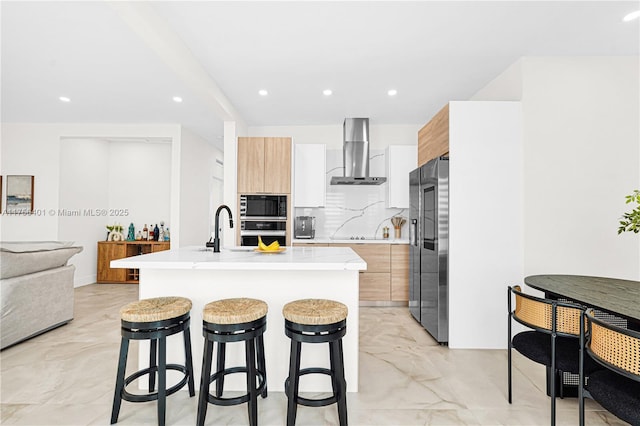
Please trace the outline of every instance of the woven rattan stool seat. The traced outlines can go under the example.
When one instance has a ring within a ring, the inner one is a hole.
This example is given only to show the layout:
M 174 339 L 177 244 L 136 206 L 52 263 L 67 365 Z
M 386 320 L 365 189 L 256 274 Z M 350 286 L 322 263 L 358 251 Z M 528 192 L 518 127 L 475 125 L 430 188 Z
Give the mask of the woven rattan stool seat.
M 149 322 L 160 321 L 175 318 L 190 312 L 192 305 L 191 300 L 181 297 L 160 297 L 158 298 L 142 299 L 142 300 L 131 302 L 120 309 L 121 320 L 133 322 Z
M 263 317 L 268 313 L 268 305 L 264 302 L 260 300 L 248 298 L 233 298 L 220 300 L 209 303 L 204 307 L 203 314 L 203 321 L 216 324 L 239 324 L 254 321 Z
M 295 323 L 309 325 L 316 325 L 331 324 L 346 320 L 348 313 L 348 309 L 346 305 L 336 301 L 324 299 L 303 299 L 287 303 L 283 308 L 282 312 L 285 319 Z

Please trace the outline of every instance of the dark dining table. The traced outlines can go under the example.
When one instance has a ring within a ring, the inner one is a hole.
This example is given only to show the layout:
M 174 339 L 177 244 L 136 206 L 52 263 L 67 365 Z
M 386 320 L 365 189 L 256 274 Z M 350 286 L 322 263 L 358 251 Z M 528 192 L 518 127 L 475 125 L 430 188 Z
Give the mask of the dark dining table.
M 564 298 L 626 319 L 635 325 L 640 325 L 640 281 L 627 280 L 612 278 L 572 275 L 533 275 L 525 278 L 523 282 L 532 288 L 545 292 L 547 298 Z
M 627 280 L 611 278 L 573 275 L 531 275 L 523 280 L 529 287 L 545 292 L 545 298 L 568 300 L 596 310 L 596 316 L 606 315 L 604 319 L 620 326 L 635 330 L 640 330 L 640 281 Z M 556 380 L 556 395 L 559 391 L 565 396 L 577 396 L 577 387 L 579 383 L 577 376 L 565 373 L 560 380 Z M 547 394 L 551 395 L 550 387 L 552 370 L 547 367 Z

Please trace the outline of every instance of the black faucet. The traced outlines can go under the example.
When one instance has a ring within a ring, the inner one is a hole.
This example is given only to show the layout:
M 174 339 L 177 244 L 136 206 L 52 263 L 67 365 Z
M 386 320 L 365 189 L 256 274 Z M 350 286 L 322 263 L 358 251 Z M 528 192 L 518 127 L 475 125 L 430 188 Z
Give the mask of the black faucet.
M 220 205 L 217 210 L 215 214 L 215 235 L 213 243 L 214 252 L 220 252 L 219 224 L 219 219 L 220 213 L 224 208 L 228 212 L 230 228 L 233 228 L 233 223 L 232 214 L 230 208 L 226 205 Z

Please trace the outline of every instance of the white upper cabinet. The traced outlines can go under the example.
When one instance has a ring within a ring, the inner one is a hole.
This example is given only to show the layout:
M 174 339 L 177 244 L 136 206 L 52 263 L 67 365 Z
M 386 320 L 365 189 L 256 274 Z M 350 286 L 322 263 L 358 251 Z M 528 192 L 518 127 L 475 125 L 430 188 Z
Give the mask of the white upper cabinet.
M 386 150 L 386 165 L 387 187 L 387 208 L 409 208 L 409 173 L 417 167 L 417 145 L 389 145 Z
M 327 179 L 326 174 L 326 144 L 294 144 L 294 207 L 324 207 L 325 205 Z

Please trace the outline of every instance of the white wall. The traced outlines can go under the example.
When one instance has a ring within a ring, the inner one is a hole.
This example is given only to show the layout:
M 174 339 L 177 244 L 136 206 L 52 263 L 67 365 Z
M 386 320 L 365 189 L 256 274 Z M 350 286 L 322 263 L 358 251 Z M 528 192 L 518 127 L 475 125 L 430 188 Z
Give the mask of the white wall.
M 19 241 L 56 240 L 58 233 L 58 219 L 57 214 L 59 190 L 59 128 L 53 125 L 47 126 L 13 125 L 3 123 L 1 131 L 2 137 L 2 151 L 0 169 L 3 176 L 14 174 L 27 175 L 34 175 L 34 210 L 39 214 L 31 216 L 0 216 L 0 241 Z M 55 214 L 48 214 L 51 210 Z
M 180 226 L 173 206 L 178 206 L 180 181 L 180 176 L 176 171 L 180 155 L 181 126 L 173 124 L 141 125 L 87 124 L 38 124 L 28 123 L 20 124 L 2 123 L 2 149 L 0 161 L 0 174 L 26 174 L 35 176 L 34 205 L 37 214 L 22 217 L 8 216 L 0 216 L 0 240 L 11 241 L 59 240 L 69 236 L 73 220 L 67 218 L 60 220 L 59 209 L 80 204 L 79 197 L 72 201 L 70 192 L 60 191 L 60 182 L 69 180 L 72 170 L 66 170 L 61 173 L 62 162 L 84 161 L 87 165 L 76 164 L 77 169 L 89 173 L 89 163 L 95 163 L 94 173 L 101 173 L 100 159 L 104 161 L 104 154 L 94 150 L 90 158 L 76 159 L 61 148 L 61 140 L 78 138 L 82 139 L 119 138 L 159 138 L 173 141 L 171 145 L 170 193 L 171 205 L 170 218 L 165 216 L 165 220 L 171 225 L 172 241 L 179 242 Z M 86 235 L 93 242 L 87 243 L 84 251 L 70 259 L 80 270 L 77 277 L 85 281 L 89 270 L 79 265 L 95 262 L 95 252 L 92 251 L 98 239 L 104 239 L 106 234 L 104 217 L 99 219 L 96 241 Z M 150 216 L 148 220 L 152 220 L 151 213 L 142 212 L 142 216 Z M 97 177 L 88 179 L 94 183 L 101 180 Z M 151 164 L 152 171 L 157 172 Z M 184 226 L 192 226 L 187 222 Z M 95 199 L 90 197 L 86 201 Z
M 524 275 L 554 273 L 606 276 L 636 280 L 640 279 L 640 239 L 637 234 L 616 234 L 619 217 L 628 209 L 623 196 L 640 187 L 640 90 L 638 77 L 640 70 L 638 57 L 583 57 L 557 58 L 522 58 L 472 98 L 476 100 L 522 99 L 524 131 Z
M 450 128 L 449 269 L 449 347 L 454 348 L 503 348 L 506 344 L 506 285 L 520 282 L 522 275 L 522 205 L 521 198 L 522 176 L 522 129 L 520 104 L 516 102 L 450 102 Z
M 527 58 L 523 64 L 523 102 L 525 141 L 524 151 L 525 159 L 525 274 L 557 273 L 604 276 L 638 280 L 640 276 L 640 239 L 637 234 L 617 235 L 618 220 L 627 207 L 623 196 L 640 187 L 640 103 L 638 58 Z
M 520 101 L 522 97 L 522 65 L 523 59 L 520 59 L 510 66 L 486 86 L 478 91 L 470 100 L 475 101 Z
M 74 279 L 77 286 L 95 282 L 97 267 L 97 242 L 105 239 L 107 232 L 106 225 L 117 222 L 124 226 L 126 235 L 129 224 L 133 223 L 136 231 L 141 230 L 144 224 L 159 223 L 161 219 L 169 226 L 171 143 L 167 140 L 160 142 L 145 142 L 141 139 L 124 141 L 84 138 L 62 138 L 60 145 L 60 169 L 58 223 L 58 240 L 73 241 L 84 247 L 83 252 L 73 258 L 76 269 Z M 101 210 L 107 211 L 106 217 L 97 213 Z M 87 214 L 90 209 L 94 214 Z
M 183 129 L 182 133 L 180 162 L 181 166 L 180 193 L 180 218 L 182 231 L 180 239 L 180 247 L 196 245 L 203 246 L 208 239 L 212 228 L 213 212 L 211 212 L 211 192 L 213 188 L 213 176 L 220 177 L 220 172 L 216 163 L 216 158 L 222 159 L 222 153 L 202 139 L 190 132 Z
M 145 224 L 151 226 L 164 221 L 166 227 L 172 228 L 170 220 L 171 186 L 171 140 L 166 140 L 145 142 L 129 141 L 120 142 L 116 140 L 109 142 L 108 168 L 109 178 L 109 215 L 105 224 L 119 223 L 126 229 L 122 232 L 127 235 L 129 224 L 133 223 L 136 231 L 141 230 Z
M 238 217 L 237 207 L 238 203 L 237 196 L 237 138 L 248 135 L 247 127 L 244 123 L 236 121 L 224 121 L 224 192 L 223 199 L 225 204 L 230 207 L 233 213 Z M 235 236 L 235 230 L 228 227 L 223 227 L 223 246 L 230 246 L 236 245 Z M 234 226 L 239 226 L 239 218 L 235 222 Z
M 65 139 L 60 142 L 60 163 L 58 229 L 58 235 L 55 239 L 66 241 L 75 241 L 75 244 L 83 247 L 83 252 L 73 257 L 71 261 L 76 267 L 74 281 L 76 286 L 95 282 L 97 269 L 97 241 L 104 240 L 107 231 L 105 227 L 107 219 L 103 216 L 87 214 L 86 209 L 97 211 L 109 208 L 109 142 L 99 139 Z

